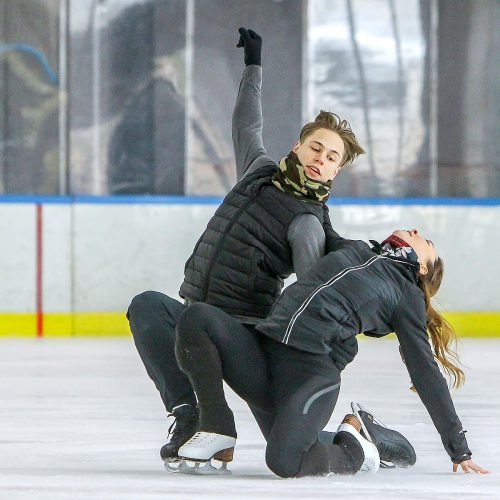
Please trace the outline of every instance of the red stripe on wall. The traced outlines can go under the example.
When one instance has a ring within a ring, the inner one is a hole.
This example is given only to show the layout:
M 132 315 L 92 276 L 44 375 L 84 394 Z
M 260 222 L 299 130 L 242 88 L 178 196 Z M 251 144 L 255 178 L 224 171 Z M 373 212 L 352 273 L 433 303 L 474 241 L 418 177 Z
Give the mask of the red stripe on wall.
M 43 214 L 42 205 L 37 203 L 36 208 L 36 331 L 37 337 L 43 337 L 43 279 Z

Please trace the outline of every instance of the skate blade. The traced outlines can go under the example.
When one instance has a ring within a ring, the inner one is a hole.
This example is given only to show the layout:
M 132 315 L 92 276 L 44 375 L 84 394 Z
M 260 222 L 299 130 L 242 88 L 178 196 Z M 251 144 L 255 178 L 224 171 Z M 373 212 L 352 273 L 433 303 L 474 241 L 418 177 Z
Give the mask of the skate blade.
M 203 462 L 186 459 L 182 459 L 179 465 L 175 471 L 183 474 L 198 475 L 228 475 L 232 473 L 231 471 L 227 469 L 227 462 L 222 462 L 222 466 L 218 468 L 214 467 L 210 461 Z
M 380 460 L 380 468 L 388 468 L 393 469 L 391 468 L 396 468 L 396 465 L 391 462 L 387 461 Z
M 375 444 L 369 432 L 359 414 L 359 411 L 367 411 L 358 403 L 352 402 L 351 404 L 351 408 L 361 425 L 362 429 L 364 432 L 364 437 L 370 442 L 374 444 Z
M 175 473 L 179 472 L 179 467 L 181 463 L 181 459 L 177 458 L 172 458 L 164 460 L 164 466 L 167 472 L 171 473 Z

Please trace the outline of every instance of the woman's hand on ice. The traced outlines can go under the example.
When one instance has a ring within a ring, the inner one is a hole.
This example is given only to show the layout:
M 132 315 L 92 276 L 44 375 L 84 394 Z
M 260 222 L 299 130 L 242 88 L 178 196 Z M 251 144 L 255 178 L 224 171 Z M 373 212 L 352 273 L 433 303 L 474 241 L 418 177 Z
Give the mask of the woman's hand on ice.
M 487 474 L 490 472 L 476 464 L 471 460 L 466 460 L 458 464 L 453 464 L 453 472 L 457 472 L 459 465 L 465 473 L 474 472 L 478 474 Z

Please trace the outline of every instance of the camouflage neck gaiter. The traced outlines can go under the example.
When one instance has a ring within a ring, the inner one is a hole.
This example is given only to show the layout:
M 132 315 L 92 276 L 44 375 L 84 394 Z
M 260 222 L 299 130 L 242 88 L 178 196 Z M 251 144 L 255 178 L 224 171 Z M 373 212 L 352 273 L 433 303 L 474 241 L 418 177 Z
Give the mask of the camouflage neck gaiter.
M 279 164 L 279 168 L 272 178 L 273 184 L 280 190 L 291 194 L 298 198 L 311 203 L 321 204 L 326 202 L 331 192 L 332 180 L 325 182 L 313 180 L 307 176 L 296 154 L 292 150 L 287 157 L 282 158 Z

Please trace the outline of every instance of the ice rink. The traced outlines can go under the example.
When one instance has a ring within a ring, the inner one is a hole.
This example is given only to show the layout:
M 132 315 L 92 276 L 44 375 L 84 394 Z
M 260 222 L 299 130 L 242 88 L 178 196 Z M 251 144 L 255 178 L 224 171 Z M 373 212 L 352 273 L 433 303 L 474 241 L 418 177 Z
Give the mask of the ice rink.
M 246 406 L 233 394 L 228 397 L 236 416 L 239 435 L 231 476 L 197 477 L 166 473 L 157 451 L 165 441 L 171 419 L 167 420 L 159 398 L 138 357 L 131 338 L 101 339 L 66 339 L 0 339 L 0 385 L 2 394 L 0 415 L 0 499 L 17 499 L 201 499 L 220 498 L 299 499 L 467 499 L 500 498 L 500 394 L 500 339 L 463 339 L 460 350 L 468 379 L 464 388 L 453 393 L 457 411 L 466 429 L 474 461 L 493 472 L 484 476 L 451 472 L 451 463 L 419 398 L 409 390 L 409 377 L 398 355 L 396 340 L 364 339 L 360 344 L 360 354 L 344 373 L 340 398 L 328 428 L 334 429 L 348 409 L 350 400 L 357 399 L 388 425 L 400 430 L 412 441 L 417 453 L 417 463 L 412 469 L 382 470 L 376 475 L 361 474 L 351 477 L 338 476 L 285 480 L 277 478 L 266 467 L 264 460 L 265 444 Z

